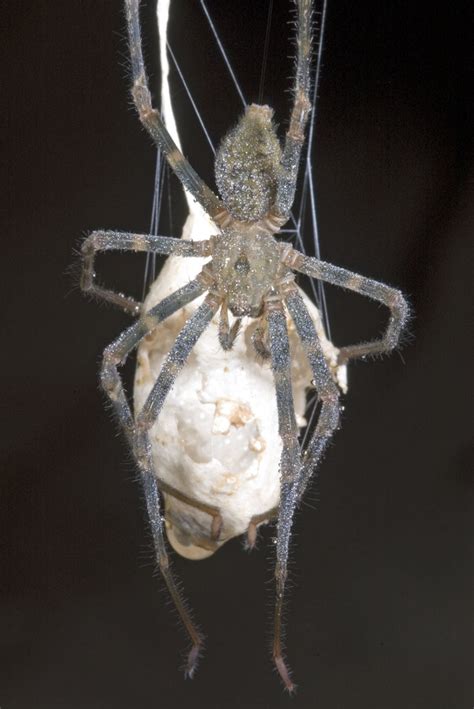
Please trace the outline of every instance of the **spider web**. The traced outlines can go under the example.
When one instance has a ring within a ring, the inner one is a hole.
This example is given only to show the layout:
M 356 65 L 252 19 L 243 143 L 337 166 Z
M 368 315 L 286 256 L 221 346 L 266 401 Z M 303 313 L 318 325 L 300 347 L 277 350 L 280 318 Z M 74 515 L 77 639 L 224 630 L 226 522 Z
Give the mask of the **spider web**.
M 317 192 L 313 173 L 312 152 L 316 126 L 318 103 L 318 90 L 320 82 L 327 8 L 327 0 L 321 0 L 321 10 L 314 13 L 316 17 L 314 39 L 317 49 L 311 96 L 312 107 L 307 133 L 306 148 L 302 158 L 302 174 L 299 179 L 299 186 L 296 199 L 290 217 L 290 226 L 280 231 L 289 241 L 293 241 L 302 252 L 321 258 L 320 240 L 317 215 Z M 158 149 L 156 159 L 152 206 L 149 230 L 151 234 L 158 234 L 161 220 L 166 203 L 168 227 L 172 224 L 172 214 L 171 193 L 169 187 L 169 167 Z M 244 109 L 248 104 L 224 46 L 223 42 L 204 0 L 199 0 L 202 11 L 206 19 L 208 28 L 216 44 L 232 85 L 240 100 Z M 168 39 L 167 41 L 167 53 L 179 79 L 211 153 L 215 156 L 216 150 L 194 98 L 192 90 L 181 69 Z M 309 286 L 316 304 L 321 313 L 327 337 L 331 340 L 331 332 L 324 283 L 308 279 Z M 260 78 L 259 103 L 262 98 L 271 32 L 273 0 L 269 2 Z M 313 392 L 308 398 L 306 411 L 307 425 L 302 434 L 302 448 L 315 425 L 319 397 Z M 147 254 L 143 282 L 143 300 L 156 277 L 157 265 L 155 254 Z

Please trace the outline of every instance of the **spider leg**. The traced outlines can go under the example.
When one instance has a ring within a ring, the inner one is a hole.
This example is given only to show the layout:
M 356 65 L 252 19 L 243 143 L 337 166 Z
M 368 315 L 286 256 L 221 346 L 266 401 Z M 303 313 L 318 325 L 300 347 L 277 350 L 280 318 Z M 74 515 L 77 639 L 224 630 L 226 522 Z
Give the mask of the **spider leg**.
M 239 332 L 242 320 L 241 318 L 237 318 L 231 328 L 229 324 L 228 311 L 227 303 L 224 301 L 221 306 L 218 337 L 222 348 L 226 351 L 231 350 Z
M 84 240 L 81 250 L 83 261 L 82 272 L 80 284 L 84 292 L 113 304 L 134 315 L 140 312 L 141 304 L 132 298 L 97 285 L 95 281 L 95 270 L 94 266 L 96 253 L 101 251 L 116 250 L 140 252 L 148 252 L 165 255 L 172 254 L 182 256 L 201 257 L 210 255 L 211 247 L 211 242 L 207 240 L 199 241 L 184 240 L 171 237 L 148 235 L 111 231 L 95 231 Z
M 267 316 L 269 332 L 269 346 L 276 391 L 279 426 L 279 432 L 283 445 L 280 463 L 280 503 L 278 517 L 278 535 L 277 539 L 275 576 L 276 582 L 276 597 L 274 623 L 273 658 L 277 669 L 288 691 L 292 692 L 295 688 L 282 655 L 282 613 L 292 522 L 298 499 L 299 480 L 301 467 L 300 451 L 298 441 L 298 429 L 295 416 L 291 381 L 289 344 L 285 313 L 281 301 L 276 299 L 267 301 Z
M 125 0 L 125 6 L 127 21 L 133 81 L 132 96 L 141 121 L 155 143 L 163 152 L 171 168 L 186 190 L 190 193 L 212 218 L 217 217 L 224 212 L 227 214 L 221 201 L 198 175 L 178 148 L 167 130 L 160 114 L 152 105 L 150 92 L 147 81 L 142 49 L 139 14 L 140 0 Z
M 321 409 L 317 425 L 310 441 L 303 455 L 303 466 L 299 480 L 298 493 L 298 501 L 301 500 L 308 482 L 323 453 L 339 423 L 339 391 L 334 383 L 316 331 L 312 320 L 302 298 L 296 288 L 292 288 L 286 297 L 285 302 L 292 318 L 311 368 L 313 376 L 313 382 L 321 402 Z
M 253 550 L 257 541 L 258 525 L 264 522 L 269 522 L 277 518 L 278 518 L 278 507 L 275 507 L 265 512 L 251 517 L 247 530 L 247 541 L 246 548 L 249 550 Z
M 219 308 L 220 301 L 213 293 L 209 293 L 204 301 L 197 309 L 181 330 L 164 362 L 154 385 L 142 409 L 137 415 L 134 436 L 134 453 L 141 472 L 146 495 L 147 507 L 152 529 L 158 563 L 175 605 L 192 643 L 192 647 L 187 660 L 186 675 L 192 678 L 202 644 L 202 639 L 185 606 L 170 570 L 170 564 L 164 540 L 164 523 L 161 513 L 159 501 L 158 481 L 155 476 L 149 433 L 150 429 L 158 417 L 167 395 L 184 365 L 192 349 Z
M 277 218 L 282 218 L 284 223 L 289 215 L 294 199 L 301 153 L 305 138 L 304 134 L 311 107 L 310 95 L 312 43 L 311 23 L 313 0 L 294 0 L 297 4 L 297 62 L 295 80 L 293 89 L 294 101 L 290 119 L 290 125 L 286 135 L 281 164 L 281 175 L 277 189 L 277 194 L 272 211 Z
M 156 327 L 159 323 L 203 293 L 208 287 L 207 278 L 198 277 L 164 299 L 120 335 L 104 352 L 101 374 L 101 384 L 115 411 L 126 436 L 133 449 L 136 437 L 136 425 L 126 396 L 118 369 L 132 349 L 137 346 L 143 337 Z M 149 519 L 154 541 L 157 561 L 171 596 L 192 643 L 192 648 L 189 654 L 187 664 L 187 674 L 191 676 L 195 667 L 202 642 L 201 636 L 194 625 L 178 590 L 170 569 L 165 547 L 161 507 L 158 484 L 148 455 L 145 465 L 138 460 Z
M 341 348 L 338 363 L 343 364 L 350 359 L 363 357 L 392 351 L 397 345 L 402 332 L 409 318 L 409 306 L 403 294 L 398 290 L 381 283 L 312 257 L 308 257 L 294 249 L 290 249 L 283 257 L 283 262 L 293 269 L 309 276 L 358 293 L 381 303 L 390 309 L 391 314 L 388 325 L 382 338 L 359 344 Z
M 141 442 L 145 442 L 145 455 L 148 448 L 147 433 L 157 419 L 167 395 L 173 385 L 175 380 L 185 363 L 192 349 L 218 309 L 221 301 L 213 293 L 209 293 L 204 301 L 186 323 L 180 332 L 162 366 L 159 374 L 140 412 L 136 418 L 138 455 L 140 459 L 141 451 Z

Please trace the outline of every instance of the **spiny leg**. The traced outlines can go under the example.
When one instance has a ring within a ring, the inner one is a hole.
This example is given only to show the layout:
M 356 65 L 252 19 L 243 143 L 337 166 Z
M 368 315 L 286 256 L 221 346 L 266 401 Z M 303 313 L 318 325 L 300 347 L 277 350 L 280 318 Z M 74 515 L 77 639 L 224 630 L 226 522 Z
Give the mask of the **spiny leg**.
M 311 108 L 310 93 L 312 46 L 312 37 L 311 26 L 313 1 L 309 0 L 294 0 L 297 4 L 297 62 L 295 80 L 293 89 L 294 101 L 290 121 L 289 129 L 286 135 L 284 148 L 281 163 L 282 171 L 277 190 L 277 194 L 272 211 L 277 217 L 288 218 L 294 199 L 301 153 L 305 138 L 305 129 Z
M 129 353 L 138 345 L 140 341 L 160 323 L 178 310 L 204 293 L 207 288 L 207 280 L 200 275 L 199 276 L 164 299 L 147 312 L 142 314 L 139 319 L 116 338 L 104 351 L 101 372 L 101 385 L 113 406 L 126 436 L 129 442 L 133 444 L 133 438 L 135 427 L 133 416 L 126 396 L 118 370 L 118 366 L 124 364 Z
M 152 105 L 150 92 L 147 81 L 142 49 L 139 14 L 140 0 L 125 0 L 125 6 L 127 21 L 133 82 L 132 96 L 142 123 L 156 144 L 163 152 L 171 168 L 184 187 L 201 205 L 212 218 L 216 218 L 225 211 L 222 202 L 197 174 L 178 148 L 167 130 L 160 114 Z
M 231 328 L 229 324 L 228 309 L 226 302 L 223 302 L 221 307 L 219 325 L 219 330 L 218 335 L 221 346 L 225 351 L 231 350 L 240 329 L 241 323 L 241 318 L 237 318 Z
M 298 499 L 298 484 L 301 466 L 300 453 L 298 441 L 298 429 L 295 416 L 290 371 L 291 364 L 286 319 L 282 303 L 276 300 L 272 300 L 266 303 L 269 334 L 269 346 L 276 391 L 279 426 L 279 432 L 283 445 L 280 463 L 280 502 L 278 518 L 278 532 L 276 552 L 277 559 L 275 568 L 276 588 L 276 597 L 274 623 L 273 658 L 278 671 L 288 691 L 292 692 L 295 688 L 282 655 L 282 612 L 288 560 L 289 546 L 293 518 Z
M 317 391 L 321 406 L 318 422 L 310 441 L 303 455 L 303 464 L 298 487 L 298 502 L 302 498 L 307 484 L 323 453 L 339 423 L 339 392 L 333 380 L 317 334 L 312 320 L 300 294 L 294 287 L 286 296 L 285 301 L 311 367 L 314 385 Z
M 143 442 L 143 433 L 147 434 L 159 415 L 165 399 L 169 392 L 175 380 L 185 363 L 192 349 L 218 309 L 220 301 L 213 293 L 209 293 L 204 301 L 186 323 L 179 334 L 164 362 L 157 378 L 140 412 L 136 418 L 138 450 L 140 450 L 139 438 Z
M 409 306 L 402 293 L 398 290 L 381 283 L 328 263 L 314 258 L 305 256 L 295 249 L 291 249 L 283 257 L 283 262 L 293 269 L 309 276 L 358 293 L 383 304 L 390 309 L 391 313 L 388 325 L 382 338 L 340 349 L 339 364 L 344 364 L 350 359 L 389 352 L 397 346 L 402 332 L 409 318 Z
M 202 639 L 191 618 L 184 604 L 171 572 L 169 560 L 166 549 L 163 529 L 164 525 L 159 505 L 158 483 L 155 476 L 149 433 L 161 410 L 167 395 L 184 365 L 192 349 L 218 309 L 220 302 L 213 294 L 208 294 L 203 302 L 183 327 L 165 360 L 155 383 L 142 409 L 136 417 L 134 441 L 134 450 L 144 483 L 148 513 L 150 517 L 158 563 L 162 574 L 187 632 L 192 642 L 192 647 L 187 660 L 186 674 L 191 677 L 194 672 L 202 643 Z
M 97 252 L 115 250 L 139 252 L 147 252 L 165 255 L 173 254 L 185 257 L 202 257 L 210 255 L 212 247 L 210 240 L 196 241 L 184 240 L 172 237 L 148 235 L 113 231 L 106 231 L 100 230 L 92 233 L 84 241 L 81 248 L 83 263 L 81 279 L 81 288 L 84 292 L 113 304 L 134 315 L 138 315 L 142 305 L 132 298 L 97 285 L 95 281 L 95 257 Z
M 163 300 L 149 311 L 141 316 L 139 320 L 120 335 L 104 352 L 101 374 L 101 384 L 113 406 L 126 436 L 133 450 L 136 431 L 135 423 L 117 367 L 123 363 L 132 349 L 137 346 L 141 339 L 169 316 L 203 293 L 207 287 L 207 280 L 199 277 Z M 187 674 L 191 676 L 195 667 L 202 640 L 187 611 L 171 573 L 164 543 L 163 524 L 157 481 L 153 473 L 153 469 L 150 465 L 146 467 L 140 466 L 141 478 L 159 566 L 171 596 L 192 643 L 192 647 L 187 664 Z

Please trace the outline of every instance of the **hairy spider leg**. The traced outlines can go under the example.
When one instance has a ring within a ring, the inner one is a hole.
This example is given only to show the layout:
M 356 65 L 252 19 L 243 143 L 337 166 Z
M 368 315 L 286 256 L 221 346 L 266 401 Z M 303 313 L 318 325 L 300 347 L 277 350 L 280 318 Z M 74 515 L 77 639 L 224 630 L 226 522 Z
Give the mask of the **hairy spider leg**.
M 191 677 L 194 673 L 202 644 L 202 639 L 182 601 L 181 596 L 170 573 L 170 565 L 165 543 L 163 531 L 164 522 L 159 509 L 155 507 L 158 501 L 158 484 L 154 474 L 154 466 L 149 435 L 149 431 L 157 419 L 169 392 L 195 344 L 218 310 L 221 300 L 209 292 L 204 301 L 184 325 L 177 337 L 161 368 L 160 372 L 144 405 L 136 417 L 134 453 L 142 475 L 149 489 L 153 491 L 153 497 L 147 498 L 147 506 L 153 531 L 158 563 L 179 613 L 192 642 L 192 647 L 187 660 L 186 674 Z
M 203 257 L 209 255 L 211 246 L 208 240 L 198 241 L 184 240 L 171 237 L 102 230 L 91 233 L 84 241 L 82 247 L 83 266 L 80 285 L 82 290 L 92 296 L 110 303 L 134 315 L 138 315 L 143 305 L 131 297 L 96 285 L 95 258 L 97 252 L 116 250 L 139 252 L 146 252 L 164 255 L 172 254 L 185 257 Z
M 396 347 L 409 316 L 409 306 L 402 293 L 398 290 L 350 271 L 302 254 L 293 249 L 283 256 L 283 261 L 293 269 L 309 276 L 366 296 L 388 307 L 391 313 L 388 325 L 382 338 L 367 342 L 341 348 L 337 364 L 344 364 L 350 359 L 388 352 Z M 299 496 L 301 498 L 326 445 L 324 439 L 328 428 L 335 425 L 334 412 L 323 404 L 318 422 L 304 457 Z M 294 308 L 295 299 L 287 305 Z
M 282 172 L 278 182 L 276 199 L 272 211 L 278 218 L 284 217 L 288 218 L 294 201 L 299 166 L 302 148 L 305 140 L 305 129 L 311 108 L 310 94 L 311 78 L 312 39 L 311 27 L 313 0 L 295 0 L 298 6 L 297 15 L 297 61 L 293 95 L 294 102 L 291 114 L 289 128 L 286 134 L 281 163 Z
M 127 21 L 133 82 L 132 96 L 141 121 L 155 143 L 163 152 L 171 168 L 184 187 L 214 220 L 222 213 L 227 213 L 221 200 L 207 185 L 199 176 L 181 152 L 171 137 L 158 110 L 153 108 L 150 91 L 148 86 L 142 49 L 139 14 L 140 0 L 125 0 L 125 5 Z
M 137 321 L 123 332 L 104 350 L 101 371 L 101 385 L 113 405 L 121 425 L 129 442 L 133 445 L 133 437 L 135 430 L 135 423 L 123 387 L 118 371 L 118 366 L 124 363 L 128 355 L 150 331 L 176 311 L 195 299 L 206 290 L 206 283 L 198 276 L 197 278 L 165 298 L 148 312 L 143 314 Z
M 130 408 L 117 367 L 123 363 L 128 355 L 140 342 L 149 333 L 161 322 L 205 292 L 208 287 L 208 279 L 199 276 L 163 300 L 149 311 L 141 316 L 139 320 L 126 330 L 110 345 L 104 351 L 101 373 L 101 384 L 113 407 L 132 449 L 136 451 L 137 445 L 137 425 Z M 140 459 L 136 456 L 140 471 L 154 543 L 157 562 L 173 601 L 193 645 L 188 656 L 186 672 L 191 676 L 195 668 L 202 642 L 202 638 L 191 619 L 171 572 L 164 539 L 164 525 L 161 510 L 158 482 L 154 475 L 149 453 L 147 430 L 140 432 L 145 439 L 145 457 Z M 168 372 L 176 349 L 176 343 L 166 362 Z M 196 318 L 192 317 L 184 328 L 188 330 L 196 326 Z M 182 337 L 177 340 L 180 347 L 183 341 Z M 213 310 L 207 305 L 203 304 L 202 308 Z M 181 349 L 182 355 L 186 349 Z
M 293 692 L 294 686 L 282 656 L 282 612 L 289 543 L 293 515 L 313 472 L 339 423 L 338 391 L 332 379 L 312 321 L 300 295 L 292 283 L 286 283 L 280 290 L 293 321 L 312 370 L 315 386 L 322 403 L 318 423 L 300 465 L 299 453 L 293 453 L 294 429 L 294 417 L 289 366 L 289 352 L 286 325 L 281 306 L 270 300 L 271 308 L 267 316 L 270 351 L 277 395 L 280 434 L 283 444 L 281 471 L 281 494 L 278 527 L 276 578 L 277 588 L 273 653 L 276 666 L 288 690 Z M 282 261 L 292 269 L 313 277 L 363 294 L 389 307 L 391 315 L 384 337 L 378 340 L 342 349 L 342 361 L 346 362 L 349 358 L 392 350 L 397 344 L 402 330 L 408 318 L 408 306 L 404 297 L 398 290 L 346 270 L 304 255 L 292 248 L 283 254 Z
M 312 371 L 313 380 L 321 405 L 318 422 L 308 445 L 303 454 L 303 465 L 300 475 L 298 490 L 298 502 L 302 498 L 308 481 L 319 462 L 331 438 L 339 425 L 339 391 L 333 380 L 313 322 L 301 296 L 294 287 L 285 298 L 285 302 L 294 324 Z
M 277 669 L 289 693 L 295 689 L 282 653 L 282 612 L 287 570 L 289 544 L 293 519 L 297 503 L 298 481 L 301 468 L 300 450 L 298 440 L 298 428 L 295 415 L 291 379 L 291 363 L 286 318 L 281 300 L 277 298 L 265 301 L 268 327 L 270 358 L 275 384 L 280 438 L 283 445 L 280 462 L 280 503 L 278 517 L 278 528 L 276 550 L 276 564 L 275 568 L 276 594 L 274 622 L 273 657 Z
M 341 348 L 337 364 L 344 364 L 350 359 L 391 352 L 399 342 L 400 336 L 409 318 L 409 306 L 406 299 L 400 291 L 384 284 L 342 268 L 314 258 L 305 256 L 293 248 L 284 257 L 284 261 L 293 269 L 309 276 L 366 296 L 388 307 L 391 313 L 388 325 L 382 338 Z

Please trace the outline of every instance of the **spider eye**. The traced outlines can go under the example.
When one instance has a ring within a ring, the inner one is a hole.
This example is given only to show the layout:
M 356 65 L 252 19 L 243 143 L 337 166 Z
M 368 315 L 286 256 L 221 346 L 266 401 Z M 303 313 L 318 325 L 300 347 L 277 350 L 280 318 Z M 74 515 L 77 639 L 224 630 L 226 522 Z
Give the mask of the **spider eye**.
M 246 256 L 241 254 L 234 264 L 234 268 L 237 272 L 245 274 L 249 272 L 250 268 L 249 262 Z

